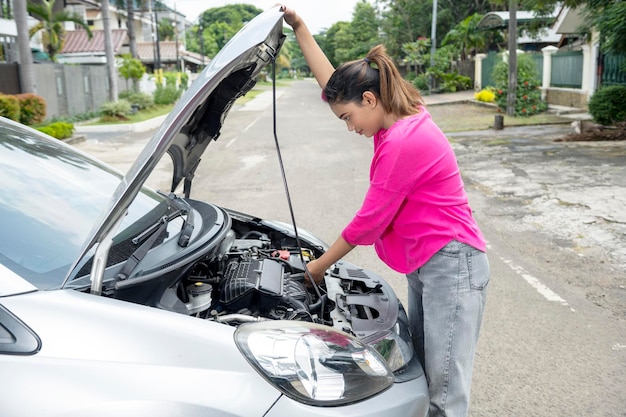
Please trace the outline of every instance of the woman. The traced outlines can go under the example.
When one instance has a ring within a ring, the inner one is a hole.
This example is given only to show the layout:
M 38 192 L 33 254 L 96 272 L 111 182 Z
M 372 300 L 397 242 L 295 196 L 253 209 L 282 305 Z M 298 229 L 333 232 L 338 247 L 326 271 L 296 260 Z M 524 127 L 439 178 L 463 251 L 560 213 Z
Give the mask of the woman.
M 358 245 L 374 245 L 378 255 L 390 268 L 407 275 L 409 288 L 408 307 L 410 324 L 415 348 L 426 373 L 430 396 L 430 416 L 466 416 L 468 408 L 472 369 L 485 300 L 485 292 L 490 277 L 484 237 L 473 218 L 453 151 L 445 136 L 432 120 L 417 89 L 403 79 L 382 46 L 375 47 L 362 59 L 346 63 L 335 69 L 314 40 L 304 22 L 293 10 L 283 7 L 285 21 L 292 27 L 304 56 L 334 114 L 346 123 L 349 130 L 374 139 L 374 152 L 370 172 L 370 185 L 361 208 L 327 252 L 307 265 L 309 277 L 317 282 L 322 280 L 326 270 Z

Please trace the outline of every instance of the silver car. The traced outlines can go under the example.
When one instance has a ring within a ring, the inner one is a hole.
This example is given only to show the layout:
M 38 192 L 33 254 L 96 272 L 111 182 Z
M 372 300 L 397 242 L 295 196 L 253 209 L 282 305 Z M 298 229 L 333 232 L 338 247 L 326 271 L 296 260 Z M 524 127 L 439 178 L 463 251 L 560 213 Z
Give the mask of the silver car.
M 184 95 L 126 175 L 63 143 L 1 117 L 0 121 L 0 416 L 187 416 L 426 416 L 429 402 L 424 374 L 412 347 L 406 315 L 393 290 L 381 277 L 342 260 L 327 271 L 323 284 L 311 287 L 305 279 L 305 263 L 320 256 L 328 247 L 312 234 L 286 224 L 265 220 L 190 198 L 192 180 L 206 146 L 219 137 L 220 129 L 233 102 L 252 88 L 258 74 L 273 62 L 283 42 L 282 12 L 274 7 L 248 23 L 214 59 Z M 172 190 L 164 193 L 144 187 L 145 180 L 166 152 L 173 158 Z M 173 194 L 182 183 L 182 195 Z

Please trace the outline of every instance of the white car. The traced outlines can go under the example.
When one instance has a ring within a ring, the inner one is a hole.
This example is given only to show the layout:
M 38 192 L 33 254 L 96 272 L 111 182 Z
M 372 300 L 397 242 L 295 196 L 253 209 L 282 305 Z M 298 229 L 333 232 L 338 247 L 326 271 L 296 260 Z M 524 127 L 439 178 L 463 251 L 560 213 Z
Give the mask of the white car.
M 411 343 L 406 314 L 390 286 L 379 276 L 342 260 L 333 266 L 319 287 L 307 285 L 304 276 L 304 264 L 322 254 L 328 247 L 312 234 L 281 223 L 268 221 L 189 198 L 193 176 L 209 143 L 216 139 L 232 103 L 252 88 L 257 74 L 275 59 L 284 39 L 281 10 L 273 7 L 247 24 L 212 61 L 181 99 L 126 175 L 65 144 L 5 118 L 0 120 L 0 415 L 13 417 L 80 416 L 260 416 L 426 416 L 429 402 L 426 380 Z M 174 161 L 172 191 L 184 182 L 183 196 L 155 191 L 144 186 L 145 180 L 167 151 Z

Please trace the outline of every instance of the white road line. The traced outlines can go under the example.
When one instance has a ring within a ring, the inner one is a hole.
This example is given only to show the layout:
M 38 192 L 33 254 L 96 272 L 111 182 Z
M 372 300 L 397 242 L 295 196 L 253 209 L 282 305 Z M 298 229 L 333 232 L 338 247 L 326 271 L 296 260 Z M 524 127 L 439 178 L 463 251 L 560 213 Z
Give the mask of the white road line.
M 510 267 L 538 292 L 540 294 L 549 301 L 556 302 L 569 307 L 569 305 L 566 300 L 565 300 L 549 288 L 544 284 L 540 282 L 537 278 L 531 275 L 521 267 L 517 265 L 515 265 L 512 261 L 501 258 L 502 261 Z M 574 309 L 570 307 L 571 310 L 574 311 Z
M 259 116 L 245 128 L 242 130 L 241 134 L 245 133 L 248 130 L 259 120 L 261 116 Z M 225 146 L 225 148 L 228 148 L 229 147 L 238 139 L 239 135 L 229 141 Z

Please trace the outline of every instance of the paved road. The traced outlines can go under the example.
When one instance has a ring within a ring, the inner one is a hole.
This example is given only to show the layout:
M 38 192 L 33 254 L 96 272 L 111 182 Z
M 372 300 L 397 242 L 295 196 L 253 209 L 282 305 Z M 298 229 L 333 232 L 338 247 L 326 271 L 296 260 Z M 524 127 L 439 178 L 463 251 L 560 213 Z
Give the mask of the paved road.
M 625 416 L 626 390 L 625 261 L 624 182 L 626 178 L 626 156 L 623 143 L 603 144 L 566 144 L 551 141 L 564 132 L 563 126 L 542 129 L 528 128 L 451 135 L 475 213 L 488 240 L 493 273 L 474 375 L 471 416 Z M 305 81 L 284 90 L 278 101 L 278 136 L 297 225 L 312 230 L 330 244 L 357 209 L 366 190 L 372 142 L 348 132 L 319 98 L 315 84 Z M 257 102 L 255 108 L 232 110 L 219 140 L 211 145 L 198 170 L 191 196 L 263 217 L 291 221 L 272 134 L 272 109 Z M 151 132 L 88 140 L 76 146 L 126 169 Z M 405 277 L 390 271 L 377 259 L 372 248 L 359 248 L 349 255 L 349 260 L 375 271 L 389 280 L 404 301 L 406 297 Z M 169 182 L 168 161 L 150 182 L 161 187 Z

